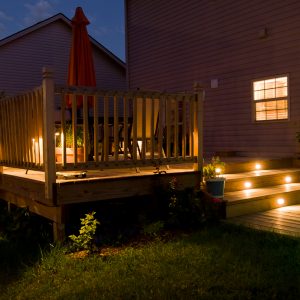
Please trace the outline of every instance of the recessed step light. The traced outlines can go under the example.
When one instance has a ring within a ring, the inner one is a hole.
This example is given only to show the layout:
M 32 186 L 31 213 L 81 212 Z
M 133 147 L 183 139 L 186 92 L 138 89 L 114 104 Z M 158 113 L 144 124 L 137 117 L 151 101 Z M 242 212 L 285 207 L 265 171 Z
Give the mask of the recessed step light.
M 285 202 L 284 198 L 278 198 L 276 202 L 277 202 L 278 205 L 283 205 Z
M 245 183 L 244 181 L 244 186 L 247 190 L 248 189 L 252 187 L 252 183 L 250 181 L 246 181 Z
M 291 183 L 292 181 L 292 177 L 290 176 L 286 176 L 284 180 L 285 180 L 285 183 Z
M 255 165 L 255 169 L 258 170 L 260 170 L 262 167 L 260 163 L 256 163 Z

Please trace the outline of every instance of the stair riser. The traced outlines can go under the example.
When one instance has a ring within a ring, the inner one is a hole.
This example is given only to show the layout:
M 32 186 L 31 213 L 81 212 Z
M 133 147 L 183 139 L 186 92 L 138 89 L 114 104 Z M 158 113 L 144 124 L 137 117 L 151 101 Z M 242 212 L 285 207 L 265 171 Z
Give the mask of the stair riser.
M 292 180 L 292 182 L 299 182 L 300 180 L 300 171 L 296 171 L 298 172 L 288 172 L 279 174 L 262 176 L 250 177 L 248 178 L 246 177 L 242 179 L 234 180 L 230 180 L 226 181 L 225 188 L 225 193 L 235 191 L 246 190 L 245 186 L 245 182 L 251 182 L 252 185 L 251 188 L 260 188 L 277 185 L 285 184 L 285 177 L 287 176 L 291 176 Z
M 264 211 L 276 208 L 283 206 L 291 205 L 300 204 L 300 191 L 291 191 L 291 192 L 268 195 L 261 197 L 256 198 L 249 201 L 248 200 L 240 201 L 237 203 L 232 202 L 228 202 L 226 208 L 226 218 L 229 218 L 248 214 L 258 212 Z M 284 205 L 277 205 L 277 198 L 281 198 L 285 199 Z
M 287 159 L 280 159 L 260 160 L 248 162 L 243 162 L 237 163 L 239 162 L 230 163 L 226 163 L 225 170 L 226 168 L 226 173 L 235 173 L 246 172 L 255 171 L 255 167 L 256 163 L 260 163 L 263 170 L 264 169 L 272 169 L 285 168 L 289 168 L 293 167 L 293 160 L 289 158 L 285 158 Z

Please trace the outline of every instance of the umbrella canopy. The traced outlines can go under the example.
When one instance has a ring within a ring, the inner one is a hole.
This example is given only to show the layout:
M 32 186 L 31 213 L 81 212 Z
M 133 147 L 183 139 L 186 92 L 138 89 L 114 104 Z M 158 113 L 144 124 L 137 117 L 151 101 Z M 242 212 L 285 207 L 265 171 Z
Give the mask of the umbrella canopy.
M 68 80 L 67 84 L 71 86 L 77 86 L 96 87 L 96 79 L 93 58 L 92 49 L 86 26 L 91 23 L 86 17 L 81 7 L 77 7 L 76 10 L 75 15 L 72 19 L 72 42 L 71 46 L 69 63 L 68 74 Z M 82 106 L 82 97 L 77 97 L 77 106 Z M 71 102 L 69 96 L 67 99 L 67 106 L 71 108 Z

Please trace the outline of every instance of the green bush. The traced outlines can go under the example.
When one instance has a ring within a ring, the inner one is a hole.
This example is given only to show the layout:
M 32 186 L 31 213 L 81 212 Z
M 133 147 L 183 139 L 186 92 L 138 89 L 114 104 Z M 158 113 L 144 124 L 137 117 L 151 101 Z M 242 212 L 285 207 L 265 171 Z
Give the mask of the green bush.
M 73 248 L 78 251 L 81 250 L 87 250 L 88 252 L 92 251 L 93 247 L 93 242 L 97 227 L 100 223 L 94 216 L 96 212 L 91 212 L 91 213 L 84 215 L 87 217 L 79 219 L 81 220 L 81 225 L 82 225 L 79 231 L 79 235 L 77 236 L 73 234 L 68 237 L 73 241 Z

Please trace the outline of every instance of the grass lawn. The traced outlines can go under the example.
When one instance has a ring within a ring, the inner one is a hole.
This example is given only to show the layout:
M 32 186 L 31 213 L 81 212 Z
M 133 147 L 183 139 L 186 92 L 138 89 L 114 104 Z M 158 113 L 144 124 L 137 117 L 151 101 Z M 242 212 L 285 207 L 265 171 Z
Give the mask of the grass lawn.
M 18 245 L 19 248 L 13 248 L 9 242 L 0 239 L 0 277 L 0 299 L 7 299 L 190 299 L 300 299 L 300 240 L 220 223 L 221 224 L 209 225 L 196 231 L 178 234 L 175 238 L 163 241 L 158 238 L 148 243 L 139 245 L 134 247 L 129 245 L 121 247 L 111 255 L 101 256 L 97 253 L 82 259 L 75 259 L 65 254 L 65 249 L 61 247 L 55 247 L 49 252 L 42 251 L 38 262 L 34 262 L 32 256 Z M 16 253 L 20 253 L 18 257 L 12 258 Z

